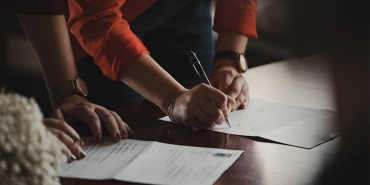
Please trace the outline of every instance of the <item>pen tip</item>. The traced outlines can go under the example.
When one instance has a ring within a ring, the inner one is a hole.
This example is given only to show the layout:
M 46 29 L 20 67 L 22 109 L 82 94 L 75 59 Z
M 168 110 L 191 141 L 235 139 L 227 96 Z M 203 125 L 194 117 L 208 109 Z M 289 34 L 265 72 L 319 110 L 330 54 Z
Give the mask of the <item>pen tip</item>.
M 227 124 L 229 127 L 230 129 L 231 127 L 230 123 L 228 119 L 225 120 Z

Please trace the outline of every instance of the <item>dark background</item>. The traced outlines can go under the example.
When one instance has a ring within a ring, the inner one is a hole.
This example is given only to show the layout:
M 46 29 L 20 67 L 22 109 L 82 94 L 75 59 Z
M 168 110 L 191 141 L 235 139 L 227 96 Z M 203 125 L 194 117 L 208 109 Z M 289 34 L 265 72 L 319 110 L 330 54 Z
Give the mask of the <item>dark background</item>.
M 249 41 L 246 53 L 250 68 L 278 61 L 303 57 L 323 52 L 328 53 L 328 58 L 332 63 L 335 76 L 337 100 L 339 113 L 339 124 L 343 138 L 341 154 L 334 164 L 326 167 L 322 174 L 322 181 L 317 184 L 370 184 L 369 177 L 369 53 L 369 1 L 363 0 L 346 1 L 332 0 L 261 0 L 258 9 L 257 26 L 259 39 Z M 14 14 L 0 11 L 0 86 L 5 85 L 9 91 L 13 91 L 29 97 L 33 96 L 40 105 L 45 116 L 50 115 L 50 105 L 40 69 L 24 34 Z

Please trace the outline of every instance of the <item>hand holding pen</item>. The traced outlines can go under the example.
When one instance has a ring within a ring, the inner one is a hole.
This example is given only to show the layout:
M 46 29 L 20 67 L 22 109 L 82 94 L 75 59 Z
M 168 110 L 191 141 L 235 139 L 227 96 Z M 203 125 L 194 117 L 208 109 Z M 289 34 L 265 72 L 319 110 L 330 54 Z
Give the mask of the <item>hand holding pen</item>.
M 230 97 L 226 95 L 221 91 L 207 84 L 202 83 L 190 89 L 181 90 L 181 88 L 173 92 L 172 97 L 175 97 L 167 108 L 168 114 L 173 121 L 180 124 L 183 124 L 189 127 L 198 128 L 207 128 L 212 126 L 216 124 L 219 125 L 225 123 L 225 119 L 228 118 L 231 108 L 235 106 L 235 100 Z
M 205 73 L 200 63 L 200 62 L 193 51 L 190 51 L 189 54 L 189 60 L 197 75 L 202 79 L 203 83 L 208 84 L 206 85 L 212 86 Z M 232 106 L 228 106 L 228 108 L 228 110 L 227 110 L 223 109 L 222 110 L 225 115 L 227 125 L 231 128 L 230 124 L 228 119 L 227 119 L 230 108 L 229 107 L 233 107 Z M 228 101 L 230 98 L 232 103 L 233 102 L 232 98 L 228 97 L 227 96 Z M 234 102 L 235 104 L 235 101 Z
M 172 117 L 174 122 L 179 123 L 185 124 L 186 126 L 198 128 L 207 128 L 216 124 L 219 125 L 225 123 L 225 118 L 228 118 L 229 111 L 229 106 L 235 106 L 235 101 L 231 98 L 229 99 L 224 93 L 217 89 L 203 83 L 202 83 L 180 94 L 176 99 L 174 106 Z

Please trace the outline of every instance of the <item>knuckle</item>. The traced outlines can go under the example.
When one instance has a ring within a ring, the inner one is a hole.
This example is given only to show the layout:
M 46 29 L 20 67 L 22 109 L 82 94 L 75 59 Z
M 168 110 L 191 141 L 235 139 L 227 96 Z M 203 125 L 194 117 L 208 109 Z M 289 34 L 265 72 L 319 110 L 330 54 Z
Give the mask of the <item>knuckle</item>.
M 199 85 L 199 89 L 202 90 L 206 90 L 208 86 L 209 85 L 207 85 L 203 83 L 202 83 L 200 84 Z
M 237 101 L 233 99 L 233 101 L 231 101 L 231 105 L 234 106 L 237 104 Z
M 222 95 L 221 97 L 220 95 L 220 100 L 223 102 L 227 102 L 228 100 L 227 96 L 223 94 Z
M 109 112 L 114 116 L 118 116 L 118 114 L 116 112 L 112 111 Z
M 99 118 L 96 114 L 90 113 L 92 114 L 88 114 L 87 117 L 88 120 L 95 121 L 99 120 Z
M 241 90 L 241 94 L 245 96 L 247 96 L 247 92 L 248 92 L 246 88 L 242 88 Z
M 236 86 L 234 86 L 230 88 L 230 92 L 233 94 L 235 94 L 239 93 L 240 89 L 240 87 Z
M 203 83 L 202 82 L 199 86 L 203 88 L 207 86 L 207 85 Z
M 65 141 L 67 139 L 65 134 L 64 133 L 64 132 L 57 130 L 58 131 L 54 132 L 58 139 L 62 141 Z
M 59 139 L 61 139 L 62 135 L 62 133 L 60 131 L 56 130 L 57 131 L 53 131 L 54 135 Z
M 243 80 L 244 78 L 245 77 L 241 74 L 238 74 L 234 77 L 239 80 Z
M 78 144 L 74 144 L 70 146 L 69 149 L 75 153 L 79 151 L 80 151 L 81 148 L 80 147 Z
M 234 74 L 232 70 L 227 70 L 223 72 L 223 74 L 230 77 L 230 76 L 234 76 Z
M 241 99 L 237 99 L 236 101 L 236 105 L 240 106 L 239 105 L 243 102 Z
M 224 113 L 222 111 L 218 111 L 217 117 L 218 119 L 222 119 L 224 117 Z
M 81 102 L 77 104 L 77 106 L 87 108 L 89 108 L 89 104 L 85 102 Z
M 88 105 L 84 103 L 80 103 L 78 106 L 80 109 L 86 112 L 87 112 L 91 111 L 89 106 Z
M 103 111 L 101 114 L 102 116 L 107 117 L 112 117 L 113 116 L 110 112 L 106 111 Z
M 230 87 L 227 85 L 224 85 L 221 87 L 219 87 L 226 90 Z
M 67 123 L 63 120 L 58 120 L 57 123 L 57 125 L 64 127 L 65 127 Z

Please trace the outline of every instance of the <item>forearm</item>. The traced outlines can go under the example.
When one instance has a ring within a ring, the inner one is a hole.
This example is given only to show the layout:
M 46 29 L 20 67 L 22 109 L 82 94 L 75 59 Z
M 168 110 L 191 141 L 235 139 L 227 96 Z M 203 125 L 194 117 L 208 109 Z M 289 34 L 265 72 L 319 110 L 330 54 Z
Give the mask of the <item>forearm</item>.
M 18 17 L 27 36 L 42 67 L 46 84 L 49 92 L 56 86 L 62 83 L 76 78 L 78 75 L 70 43 L 68 31 L 66 25 L 65 19 L 63 15 L 24 15 L 18 14 Z M 69 123 L 80 122 L 84 122 L 88 124 L 94 137 L 96 142 L 101 142 L 102 136 L 101 123 L 104 123 L 107 129 L 110 133 L 114 141 L 119 141 L 128 137 L 129 134 L 132 135 L 131 129 L 121 119 L 118 114 L 103 107 L 89 102 L 83 97 L 72 94 L 67 94 L 67 96 L 60 96 L 57 98 L 53 99 L 53 107 L 54 111 L 50 116 L 59 120 L 63 120 Z M 85 154 L 78 150 L 74 150 L 82 158 Z
M 222 50 L 230 50 L 241 53 L 244 53 L 247 45 L 248 40 L 247 36 L 235 32 L 220 30 L 219 33 L 217 43 L 216 52 Z
M 119 79 L 152 102 L 162 109 L 167 114 L 167 109 L 170 104 L 172 99 L 180 89 L 185 88 L 181 85 L 161 67 L 148 55 L 144 54 L 135 62 L 120 75 Z
M 27 37 L 32 46 L 34 51 L 41 66 L 46 84 L 49 91 L 54 87 L 59 84 L 77 77 L 78 75 L 72 51 L 68 32 L 64 15 L 31 15 L 17 14 L 18 18 Z

